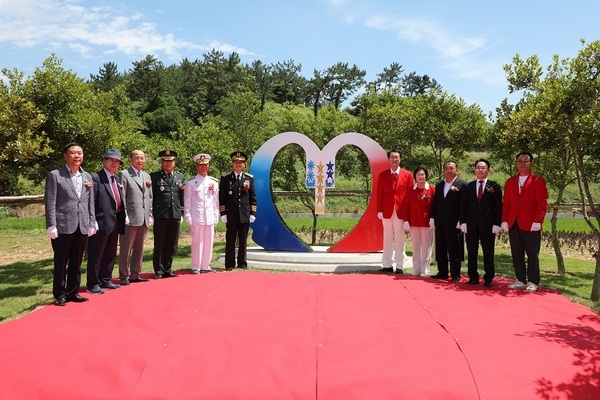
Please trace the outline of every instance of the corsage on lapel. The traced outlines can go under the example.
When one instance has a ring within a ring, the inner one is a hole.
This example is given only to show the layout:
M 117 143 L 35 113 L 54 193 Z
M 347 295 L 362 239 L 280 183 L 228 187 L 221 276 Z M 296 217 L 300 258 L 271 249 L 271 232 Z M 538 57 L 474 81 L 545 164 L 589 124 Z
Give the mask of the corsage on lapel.
M 85 180 L 84 182 L 84 186 L 89 189 L 90 188 L 92 188 L 94 184 L 93 181 L 91 181 Z
M 460 191 L 458 190 L 460 189 L 455 186 L 451 186 L 450 189 L 450 191 L 456 192 Z

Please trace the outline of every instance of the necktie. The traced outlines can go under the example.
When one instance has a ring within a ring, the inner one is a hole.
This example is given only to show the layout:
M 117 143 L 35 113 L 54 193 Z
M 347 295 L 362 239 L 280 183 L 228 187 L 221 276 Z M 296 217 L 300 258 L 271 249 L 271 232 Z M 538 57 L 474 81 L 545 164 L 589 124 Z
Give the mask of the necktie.
M 477 196 L 478 201 L 481 201 L 483 193 L 483 191 L 484 181 L 479 181 L 479 186 Z
M 119 210 L 120 212 L 121 206 L 121 201 L 120 196 L 116 182 L 115 176 L 113 174 L 111 177 L 111 183 L 114 196 L 115 200 L 117 213 Z
M 398 174 L 399 173 L 392 173 L 392 178 L 393 188 L 394 192 L 396 189 Z

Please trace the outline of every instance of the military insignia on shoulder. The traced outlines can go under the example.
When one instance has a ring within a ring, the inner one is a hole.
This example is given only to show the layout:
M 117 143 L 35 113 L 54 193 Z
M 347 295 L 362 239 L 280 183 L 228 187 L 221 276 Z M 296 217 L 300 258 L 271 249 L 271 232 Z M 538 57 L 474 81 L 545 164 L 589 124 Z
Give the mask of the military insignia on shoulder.
M 230 172 L 223 172 L 221 176 L 224 177 L 228 176 L 232 173 Z
M 253 178 L 253 175 L 249 173 L 243 173 L 250 178 Z

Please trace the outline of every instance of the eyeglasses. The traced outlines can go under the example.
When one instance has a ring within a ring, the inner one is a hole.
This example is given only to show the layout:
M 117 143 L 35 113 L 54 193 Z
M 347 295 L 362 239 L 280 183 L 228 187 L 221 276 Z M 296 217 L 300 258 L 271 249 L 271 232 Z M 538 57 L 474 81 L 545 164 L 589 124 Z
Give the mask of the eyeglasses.
M 526 164 L 530 163 L 530 160 L 518 160 L 517 163 L 520 164 Z

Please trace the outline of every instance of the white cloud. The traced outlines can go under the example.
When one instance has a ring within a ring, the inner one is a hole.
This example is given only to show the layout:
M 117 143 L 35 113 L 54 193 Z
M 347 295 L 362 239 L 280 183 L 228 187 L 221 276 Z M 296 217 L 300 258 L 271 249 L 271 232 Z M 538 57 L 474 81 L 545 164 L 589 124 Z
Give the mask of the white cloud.
M 214 42 L 201 44 L 179 39 L 171 33 L 162 33 L 159 26 L 146 20 L 144 15 L 126 8 L 88 7 L 81 6 L 82 2 L 75 0 L 21 0 L 17 2 L 8 0 L 0 0 L 0 43 L 8 44 L 17 47 L 34 47 L 41 46 L 53 49 L 67 48 L 87 58 L 99 53 L 110 54 L 121 53 L 128 56 L 163 55 L 173 60 L 181 59 L 180 54 L 192 51 L 201 51 L 216 48 L 224 52 L 236 51 L 241 54 L 253 54 L 247 50 L 221 42 Z

